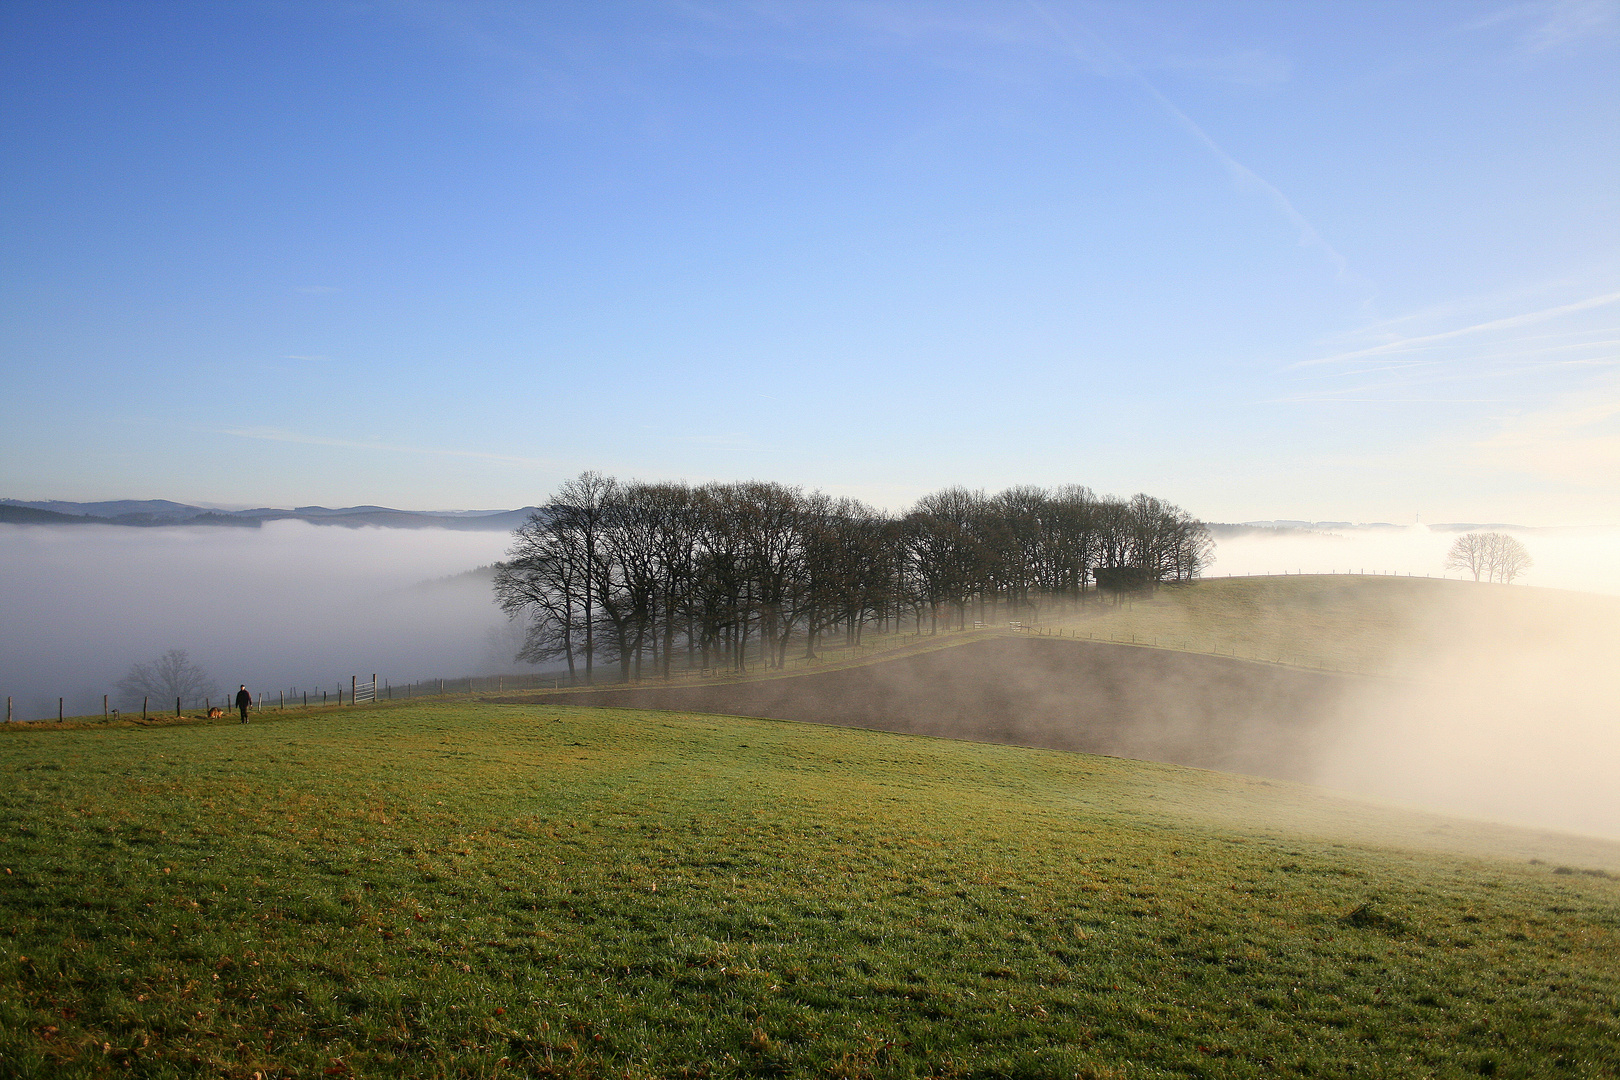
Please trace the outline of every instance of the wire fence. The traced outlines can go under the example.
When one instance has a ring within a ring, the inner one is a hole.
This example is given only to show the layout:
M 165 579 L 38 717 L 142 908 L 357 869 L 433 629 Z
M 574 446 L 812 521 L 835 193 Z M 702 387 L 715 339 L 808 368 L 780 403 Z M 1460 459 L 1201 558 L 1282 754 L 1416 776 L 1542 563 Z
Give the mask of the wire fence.
M 1045 626 L 1031 619 L 994 622 L 975 620 L 972 624 L 864 635 L 861 641 L 825 644 L 784 657 L 776 664 L 756 655 L 744 667 L 703 662 L 701 656 L 681 656 L 670 664 L 632 665 L 628 679 L 619 663 L 596 664 L 588 677 L 580 664 L 572 674 L 562 671 L 424 679 L 395 683 L 374 673 L 365 680 L 352 674 L 346 682 L 255 693 L 250 708 L 252 714 L 355 706 L 431 698 L 464 697 L 604 686 L 643 686 L 800 673 L 868 662 L 886 654 L 943 647 L 967 637 L 1009 634 L 1060 638 L 1172 650 L 1347 675 L 1372 675 L 1374 665 L 1347 664 L 1334 658 L 1244 644 L 1194 640 L 1171 632 L 1101 631 L 1054 622 Z M 102 697 L 100 719 L 223 718 L 236 711 L 233 701 L 208 695 L 173 698 L 153 694 L 142 700 L 138 711 L 129 698 Z M 54 716 L 35 699 L 23 717 L 8 695 L 4 721 L 95 720 L 97 713 L 66 713 L 66 696 L 56 698 Z M 1345 574 L 1353 576 L 1431 577 L 1408 572 L 1354 570 L 1230 575 L 1225 577 L 1322 576 Z

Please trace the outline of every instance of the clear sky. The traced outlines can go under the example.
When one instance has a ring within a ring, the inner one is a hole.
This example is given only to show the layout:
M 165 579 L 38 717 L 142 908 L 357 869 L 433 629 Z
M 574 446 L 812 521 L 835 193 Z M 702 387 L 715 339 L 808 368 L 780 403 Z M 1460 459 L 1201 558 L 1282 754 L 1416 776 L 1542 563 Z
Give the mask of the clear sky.
M 0 27 L 0 495 L 22 498 L 162 498 L 236 505 L 380 503 L 417 509 L 531 504 L 586 467 L 640 479 L 778 479 L 899 507 L 937 486 L 1086 483 L 1105 493 L 1153 492 L 1213 521 L 1276 518 L 1620 524 L 1620 2 L 1300 3 L 865 2 L 213 2 L 6 0 Z

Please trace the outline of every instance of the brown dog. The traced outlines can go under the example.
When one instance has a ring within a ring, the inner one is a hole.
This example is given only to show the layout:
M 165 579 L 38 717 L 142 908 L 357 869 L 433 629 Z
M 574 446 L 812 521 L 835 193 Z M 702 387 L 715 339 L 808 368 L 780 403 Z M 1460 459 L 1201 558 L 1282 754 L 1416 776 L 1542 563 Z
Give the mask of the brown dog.
M 210 719 L 222 718 L 223 714 L 222 708 L 218 707 L 212 707 L 208 709 L 207 718 Z

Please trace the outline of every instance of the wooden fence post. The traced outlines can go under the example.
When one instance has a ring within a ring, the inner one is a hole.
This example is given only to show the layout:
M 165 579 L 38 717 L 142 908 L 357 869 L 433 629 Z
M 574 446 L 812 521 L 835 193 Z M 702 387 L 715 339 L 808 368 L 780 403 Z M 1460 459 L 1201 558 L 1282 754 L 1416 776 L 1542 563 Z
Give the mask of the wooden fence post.
M 180 718 L 182 714 L 181 702 L 181 698 L 177 695 L 176 704 L 176 717 Z
M 104 720 L 107 716 L 108 710 L 108 695 L 104 695 L 103 706 L 103 714 Z
M 356 702 L 357 676 L 351 675 L 351 696 L 350 700 L 351 708 Z
M 59 696 L 59 701 L 58 718 L 59 722 L 63 721 L 64 717 L 63 698 Z
M 148 697 L 144 696 L 143 695 L 142 717 L 143 721 L 147 719 Z

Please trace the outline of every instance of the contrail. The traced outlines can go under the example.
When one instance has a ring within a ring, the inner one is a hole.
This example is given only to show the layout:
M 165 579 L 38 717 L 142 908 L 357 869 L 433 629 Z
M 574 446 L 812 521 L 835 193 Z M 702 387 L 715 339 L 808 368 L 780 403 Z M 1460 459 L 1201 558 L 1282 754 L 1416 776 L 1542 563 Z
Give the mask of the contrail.
M 1123 69 L 1187 132 L 1216 158 L 1239 186 L 1260 192 L 1299 233 L 1299 246 L 1319 249 L 1334 266 L 1341 282 L 1355 279 L 1344 256 L 1330 245 L 1279 189 L 1234 158 L 1199 125 L 1165 95 L 1133 65 L 1081 22 L 1081 27 L 1111 59 Z M 1084 58 L 1085 52 L 1059 22 L 1035 0 L 1028 0 L 1029 5 L 1077 55 Z
M 1395 352 L 1476 333 L 1513 328 L 1584 310 L 1610 305 L 1620 301 L 1620 292 L 1613 292 L 1562 305 L 1494 320 L 1440 333 L 1403 339 L 1364 349 L 1316 359 L 1302 361 L 1290 366 L 1294 368 L 1306 367 Z

